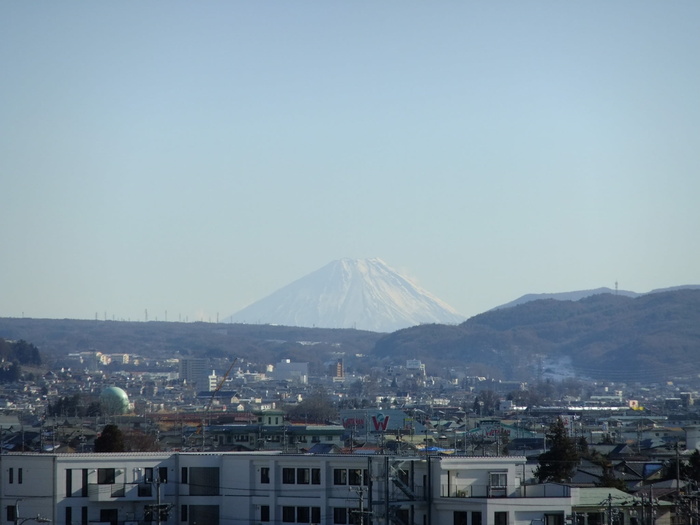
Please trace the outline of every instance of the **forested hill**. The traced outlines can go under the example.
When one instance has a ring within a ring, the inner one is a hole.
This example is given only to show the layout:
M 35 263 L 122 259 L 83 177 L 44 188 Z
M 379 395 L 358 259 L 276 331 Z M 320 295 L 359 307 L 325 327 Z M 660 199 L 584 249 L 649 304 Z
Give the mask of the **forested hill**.
M 666 380 L 700 374 L 700 290 L 680 290 L 658 293 L 632 298 L 610 294 L 595 295 L 577 301 L 539 300 L 506 309 L 491 311 L 478 315 L 457 326 L 429 325 L 414 327 L 389 334 L 378 341 L 374 351 L 377 356 L 419 358 L 435 365 L 467 366 L 473 375 L 486 374 L 511 379 L 531 379 L 544 364 L 564 361 L 570 363 L 578 375 L 599 379 L 634 381 Z
M 36 345 L 50 364 L 73 352 L 98 351 L 109 354 L 125 353 L 158 359 L 173 357 L 197 357 L 229 359 L 235 357 L 257 363 L 275 363 L 284 357 L 299 361 L 306 361 L 318 366 L 342 352 L 346 355 L 368 354 L 381 334 L 359 330 L 306 328 L 250 324 L 154 322 L 137 322 L 57 319 L 0 318 L 0 337 L 7 339 L 24 339 Z

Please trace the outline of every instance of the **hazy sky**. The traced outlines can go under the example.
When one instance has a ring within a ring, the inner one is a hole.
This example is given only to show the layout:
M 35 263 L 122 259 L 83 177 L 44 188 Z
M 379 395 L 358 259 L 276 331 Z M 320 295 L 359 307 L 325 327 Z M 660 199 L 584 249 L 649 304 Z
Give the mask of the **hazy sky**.
M 222 318 L 335 259 L 379 257 L 469 317 L 527 293 L 568 291 L 606 286 L 639 291 L 700 281 L 700 1 L 409 1 L 168 1 L 139 2 L 3 1 L 0 10 L 0 317 L 144 319 L 199 320 Z

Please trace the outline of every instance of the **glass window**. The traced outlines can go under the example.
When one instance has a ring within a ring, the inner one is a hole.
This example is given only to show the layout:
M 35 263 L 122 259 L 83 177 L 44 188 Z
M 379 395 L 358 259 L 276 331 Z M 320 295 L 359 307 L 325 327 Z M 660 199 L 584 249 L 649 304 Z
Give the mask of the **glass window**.
M 296 516 L 295 507 L 291 506 L 282 506 L 282 521 L 286 523 L 291 523 L 295 522 Z
M 187 467 L 182 467 L 181 470 L 181 483 L 186 484 L 188 483 L 188 471 Z
M 18 468 L 18 484 L 22 484 L 23 482 L 23 470 L 22 468 Z
M 295 482 L 295 469 L 293 468 L 283 468 L 282 473 L 282 483 L 285 484 L 294 484 Z
M 472 525 L 482 525 L 482 513 L 479 511 L 473 511 L 472 514 Z
M 8 471 L 8 475 L 9 479 L 8 480 L 10 484 L 14 483 L 14 468 L 10 467 Z
M 65 480 L 66 486 L 66 495 L 67 497 L 71 497 L 73 492 L 72 485 L 72 469 L 66 469 L 66 476 Z
M 311 483 L 314 484 L 320 484 L 321 482 L 321 472 L 320 468 L 312 468 L 311 471 Z
M 297 523 L 303 523 L 307 524 L 310 523 L 310 508 L 308 507 L 297 507 Z
M 88 479 L 89 473 L 88 469 L 82 469 L 82 477 L 81 482 L 82 480 L 81 495 L 83 497 L 87 497 L 88 495 Z
M 564 525 L 565 521 L 564 513 L 557 513 L 555 514 L 545 514 L 545 525 Z
M 310 472 L 308 468 L 298 468 L 297 471 L 297 484 L 309 484 L 310 480 Z
M 453 525 L 467 525 L 467 512 L 465 511 L 454 511 L 453 516 Z
M 315 524 L 320 524 L 321 522 L 321 516 L 320 507 L 312 507 L 311 510 L 311 522 Z
M 270 482 L 270 471 L 269 467 L 262 467 L 260 470 L 260 482 L 264 484 L 269 484 Z
M 168 479 L 168 471 L 167 467 L 159 467 L 158 470 L 158 478 L 161 483 L 167 483 Z
M 495 512 L 494 515 L 494 525 L 508 525 L 508 512 Z
M 116 476 L 114 468 L 101 468 L 97 470 L 98 478 L 98 484 L 115 484 L 115 476 Z
M 337 507 L 333 509 L 333 524 L 347 524 L 347 508 L 342 508 Z
M 152 483 L 154 480 L 153 468 L 149 467 L 148 467 L 144 469 L 144 481 L 147 483 Z
M 260 518 L 261 522 L 269 522 L 270 520 L 270 507 L 267 505 L 262 505 L 260 509 Z
M 334 469 L 334 485 L 346 485 L 347 483 L 347 470 L 345 469 Z
M 362 469 L 348 469 L 348 479 L 350 485 L 362 485 Z
M 507 485 L 507 473 L 503 472 L 491 472 L 490 475 L 490 487 L 505 488 Z

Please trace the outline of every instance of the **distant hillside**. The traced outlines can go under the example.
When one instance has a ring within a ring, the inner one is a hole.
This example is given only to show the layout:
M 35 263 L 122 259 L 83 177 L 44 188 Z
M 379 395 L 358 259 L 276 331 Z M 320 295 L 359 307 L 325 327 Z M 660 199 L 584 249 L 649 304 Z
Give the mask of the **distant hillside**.
M 531 379 L 551 363 L 566 362 L 578 376 L 624 381 L 655 381 L 700 373 L 700 290 L 679 290 L 644 295 L 634 298 L 611 294 L 592 295 L 577 301 L 564 301 L 549 299 L 532 301 L 510 308 L 490 311 L 476 316 L 457 326 L 432 325 L 415 327 L 388 335 L 378 341 L 374 353 L 379 357 L 421 358 L 436 364 L 465 366 L 475 374 L 487 373 L 497 377 L 513 379 Z
M 287 327 L 283 326 L 202 323 L 148 322 L 0 318 L 0 337 L 9 340 L 25 340 L 37 346 L 46 362 L 55 362 L 74 352 L 100 351 L 107 354 L 126 353 L 139 355 L 155 360 L 177 357 L 200 357 L 229 359 L 235 356 L 258 364 L 275 363 L 284 358 L 309 362 L 318 366 L 341 351 L 349 355 L 369 353 L 380 334 L 355 330 L 337 330 Z
M 596 289 L 572 291 L 568 292 L 529 294 L 524 295 L 515 300 L 493 308 L 495 310 L 512 307 L 532 301 L 544 299 L 554 299 L 564 301 L 576 301 L 593 295 L 606 294 L 611 294 L 620 295 L 628 297 L 638 297 L 646 294 L 627 290 L 616 290 L 606 287 L 596 288 Z M 680 290 L 687 289 L 700 290 L 700 285 L 685 285 L 673 287 L 653 290 L 647 293 L 655 293 Z

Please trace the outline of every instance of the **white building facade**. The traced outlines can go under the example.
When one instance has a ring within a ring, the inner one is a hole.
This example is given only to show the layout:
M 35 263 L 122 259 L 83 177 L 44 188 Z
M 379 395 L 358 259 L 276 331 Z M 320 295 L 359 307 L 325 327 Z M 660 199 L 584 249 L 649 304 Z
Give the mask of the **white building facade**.
M 222 525 L 303 523 L 331 525 L 352 523 L 406 525 L 531 525 L 563 525 L 566 516 L 571 514 L 572 502 L 568 487 L 556 485 L 522 485 L 524 458 L 502 457 L 363 456 L 346 454 L 313 455 L 272 452 L 236 453 L 204 453 L 10 454 L 0 456 L 0 525 L 44 518 L 57 525 L 136 525 L 156 523 L 176 525 Z

